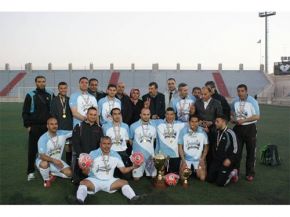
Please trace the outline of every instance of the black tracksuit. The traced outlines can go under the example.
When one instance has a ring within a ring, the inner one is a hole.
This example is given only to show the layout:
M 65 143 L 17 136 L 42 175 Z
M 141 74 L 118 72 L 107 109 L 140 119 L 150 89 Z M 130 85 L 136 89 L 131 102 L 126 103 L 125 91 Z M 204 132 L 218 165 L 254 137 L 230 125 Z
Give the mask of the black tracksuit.
M 224 130 L 220 131 L 219 132 L 219 139 L 217 136 L 216 144 L 215 142 L 213 153 L 213 157 L 212 161 L 210 165 L 208 165 L 209 168 L 207 176 L 207 180 L 210 182 L 214 182 L 219 186 L 224 186 L 230 181 L 230 177 L 229 176 L 231 172 L 233 169 L 234 165 L 237 161 L 238 157 L 239 147 L 236 136 L 233 130 L 229 129 Z M 230 159 L 231 163 L 229 167 L 224 167 L 223 163 L 225 159 Z
M 51 104 L 51 115 L 57 119 L 58 123 L 58 129 L 61 130 L 72 130 L 73 128 L 73 117 L 69 104 L 69 97 L 65 96 L 65 113 L 66 117 L 64 119 L 63 114 L 63 106 L 60 99 L 60 96 L 56 96 L 58 97 L 53 98 Z M 69 165 L 71 165 L 72 156 L 72 152 L 66 152 L 66 163 Z
M 95 92 L 88 88 L 88 93 L 89 93 L 95 97 L 97 101 L 97 103 L 100 99 L 105 97 L 106 95 L 107 94 L 101 91 L 97 91 Z
M 101 127 L 96 124 L 91 125 L 84 121 L 74 127 L 72 136 L 73 158 L 72 164 L 73 166 L 73 180 L 75 184 L 78 184 L 81 180 L 85 178 L 85 177 L 82 173 L 78 165 L 78 161 L 77 158 L 79 157 L 80 153 L 88 153 L 88 154 L 92 151 L 99 148 L 100 144 L 101 137 L 103 136 L 103 132 Z
M 35 89 L 27 94 L 25 98 L 23 106 L 22 115 L 23 120 L 25 128 L 31 127 L 29 132 L 28 151 L 28 161 L 27 174 L 34 172 L 35 168 L 35 163 L 36 155 L 38 151 L 38 141 L 41 135 L 47 131 L 47 121 L 50 115 L 51 101 L 54 96 L 53 93 L 50 93 L 44 89 Z

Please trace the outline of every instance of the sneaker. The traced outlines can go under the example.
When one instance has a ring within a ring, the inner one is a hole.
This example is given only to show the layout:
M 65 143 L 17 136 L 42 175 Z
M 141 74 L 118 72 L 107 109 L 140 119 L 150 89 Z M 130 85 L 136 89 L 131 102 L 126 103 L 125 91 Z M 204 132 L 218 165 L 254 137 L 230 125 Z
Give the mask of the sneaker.
M 31 181 L 35 179 L 35 177 L 34 173 L 29 173 L 27 177 L 27 181 Z
M 252 176 L 246 176 L 246 180 L 250 182 L 252 182 L 254 179 L 254 177 Z
M 43 184 L 44 188 L 50 188 L 51 187 L 51 183 L 50 180 L 45 180 Z
M 138 195 L 134 196 L 130 201 L 129 199 L 129 203 L 134 204 L 145 198 L 147 195 L 145 194 L 141 194 L 143 195 Z
M 237 168 L 236 170 L 235 168 L 231 173 L 232 179 L 231 177 L 231 181 L 234 183 L 237 183 L 239 179 L 238 172 Z

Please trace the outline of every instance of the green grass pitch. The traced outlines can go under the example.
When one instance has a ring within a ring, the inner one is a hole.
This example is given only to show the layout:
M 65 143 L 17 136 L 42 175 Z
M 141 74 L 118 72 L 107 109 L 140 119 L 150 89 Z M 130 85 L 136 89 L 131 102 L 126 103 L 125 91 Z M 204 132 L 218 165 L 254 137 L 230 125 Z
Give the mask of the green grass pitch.
M 187 190 L 180 186 L 172 187 L 163 190 L 153 189 L 151 181 L 145 178 L 138 182 L 129 181 L 132 187 L 139 194 L 145 193 L 149 195 L 140 202 L 143 204 L 289 204 L 290 200 L 290 169 L 289 164 L 290 142 L 290 108 L 285 107 L 267 106 L 261 106 L 261 119 L 258 124 L 258 144 L 256 168 L 257 175 L 253 183 L 250 183 L 245 180 L 245 161 L 242 162 L 240 181 L 236 184 L 232 184 L 225 188 L 221 188 L 208 183 L 203 183 L 195 179 L 190 180 L 190 186 Z M 37 172 L 37 180 L 30 182 L 26 181 L 27 138 L 27 133 L 22 123 L 21 115 L 22 103 L 0 103 L 0 154 L 1 164 L 0 173 L 0 204 L 67 204 L 66 197 L 74 192 L 74 186 L 67 180 L 57 178 L 50 189 L 43 188 L 41 176 Z M 262 146 L 271 143 L 278 145 L 279 154 L 282 160 L 282 165 L 277 167 L 267 167 L 260 164 L 260 150 Z M 127 199 L 119 192 L 112 194 L 101 192 L 87 198 L 87 204 L 128 204 Z

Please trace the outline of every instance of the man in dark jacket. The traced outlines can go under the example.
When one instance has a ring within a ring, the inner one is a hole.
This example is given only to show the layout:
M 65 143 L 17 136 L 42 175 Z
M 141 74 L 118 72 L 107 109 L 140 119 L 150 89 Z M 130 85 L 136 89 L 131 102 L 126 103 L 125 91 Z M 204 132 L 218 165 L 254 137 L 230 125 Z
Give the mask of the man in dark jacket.
M 142 99 L 144 103 L 144 107 L 148 107 L 150 109 L 151 115 L 151 119 L 164 119 L 165 117 L 165 97 L 163 93 L 158 92 L 158 85 L 156 82 L 153 82 L 149 83 L 149 93 L 142 96 Z
M 225 97 L 218 93 L 218 90 L 217 92 L 215 82 L 211 81 L 207 81 L 204 85 L 210 88 L 211 88 L 212 94 L 212 98 L 217 100 L 220 101 L 222 107 L 223 113 L 226 117 L 228 122 L 230 120 L 231 110 L 230 106 Z
M 79 124 L 76 125 L 73 130 L 72 140 L 73 154 L 73 159 L 72 163 L 73 167 L 73 182 L 74 184 L 78 184 L 81 180 L 85 178 L 85 177 L 82 173 L 78 165 L 78 161 L 77 159 L 81 153 L 89 153 L 93 150 L 99 148 L 100 140 L 103 135 L 102 128 L 96 123 L 98 114 L 97 109 L 94 107 L 89 107 L 87 113 L 87 120 L 84 121 Z
M 98 85 L 99 83 L 97 79 L 96 78 L 92 78 L 89 80 L 89 84 L 88 93 L 89 93 L 94 96 L 97 100 L 97 102 L 102 98 L 106 96 L 106 93 L 102 92 L 104 91 L 99 91 L 98 89 Z
M 58 96 L 53 98 L 51 104 L 51 116 L 55 117 L 57 119 L 58 125 L 58 129 L 61 130 L 67 130 L 72 131 L 73 129 L 73 116 L 71 110 L 70 111 L 69 100 L 70 98 L 67 96 L 68 86 L 66 82 L 59 82 L 58 87 L 58 92 L 59 90 Z M 67 165 L 71 165 L 72 154 L 71 139 L 70 137 L 65 144 L 66 160 Z
M 215 120 L 217 116 L 222 114 L 222 108 L 220 102 L 216 100 L 211 97 L 211 89 L 207 87 L 203 87 L 202 90 L 202 99 L 197 100 L 195 103 L 195 114 L 199 117 L 200 121 L 200 124 L 204 129 L 207 133 L 209 141 L 209 151 L 207 157 L 207 164 L 210 165 L 212 159 L 213 145 L 215 141 L 216 130 L 215 129 Z
M 46 83 L 46 78 L 43 76 L 36 76 L 35 79 L 36 89 L 28 93 L 27 94 L 24 101 L 22 113 L 23 122 L 29 133 L 28 150 L 28 159 L 27 176 L 28 174 L 27 180 L 30 181 L 34 179 L 35 163 L 36 156 L 38 149 L 38 141 L 41 135 L 45 133 L 47 130 L 46 124 L 48 119 L 50 115 L 50 111 L 51 101 L 54 96 L 53 93 L 45 89 Z
M 237 182 L 238 180 L 238 176 L 237 169 L 234 169 L 234 165 L 238 159 L 238 154 L 239 148 L 236 136 L 233 130 L 229 129 L 227 126 L 227 117 L 224 115 L 217 115 L 215 123 L 217 130 L 217 135 L 216 142 L 214 146 L 213 156 L 213 160 L 209 168 L 207 179 L 210 182 L 216 183 L 219 186 L 226 186 L 230 181 Z
M 123 82 L 119 82 L 117 85 L 117 91 L 116 98 L 117 98 L 121 101 L 121 105 L 122 111 L 121 109 L 122 117 L 122 121 L 127 124 L 130 125 L 132 122 L 133 112 L 133 108 L 131 100 L 129 96 L 124 92 L 125 88 L 125 83 Z

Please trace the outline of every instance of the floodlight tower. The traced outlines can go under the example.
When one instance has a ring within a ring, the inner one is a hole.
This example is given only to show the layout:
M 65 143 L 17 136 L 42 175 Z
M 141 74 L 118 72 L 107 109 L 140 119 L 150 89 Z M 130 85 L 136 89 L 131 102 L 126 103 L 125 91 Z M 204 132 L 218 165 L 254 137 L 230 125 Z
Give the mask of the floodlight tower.
M 265 73 L 268 74 L 268 17 L 271 16 L 276 15 L 276 12 L 272 11 L 274 12 L 261 12 L 259 13 L 259 17 L 265 17 Z

